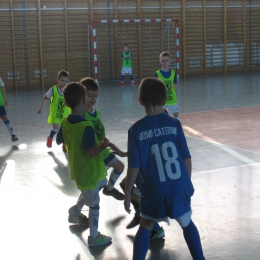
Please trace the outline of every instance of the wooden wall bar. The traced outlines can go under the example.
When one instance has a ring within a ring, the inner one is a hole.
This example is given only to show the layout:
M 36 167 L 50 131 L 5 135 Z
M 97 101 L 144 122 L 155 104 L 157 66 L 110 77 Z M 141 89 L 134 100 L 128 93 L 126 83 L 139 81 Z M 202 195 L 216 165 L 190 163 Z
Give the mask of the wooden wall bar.
M 260 70 L 260 0 L 155 0 L 151 1 L 145 0 L 114 0 L 110 1 L 96 0 L 1 0 L 0 5 L 0 74 L 7 87 L 13 88 L 30 87 L 48 87 L 54 84 L 58 71 L 64 69 L 69 71 L 71 80 L 75 81 L 87 76 L 94 76 L 93 59 L 92 33 L 91 20 L 110 19 L 161 18 L 178 18 L 180 23 L 180 75 L 201 74 L 235 71 Z M 172 66 L 175 67 L 175 29 L 173 24 L 163 23 L 148 23 L 144 24 L 136 23 L 112 24 L 97 25 L 98 67 L 99 81 L 120 80 L 121 63 L 120 55 L 124 43 L 128 43 L 133 55 L 133 73 L 135 78 L 152 76 L 159 67 L 158 60 L 159 53 L 164 50 L 169 50 L 173 60 Z

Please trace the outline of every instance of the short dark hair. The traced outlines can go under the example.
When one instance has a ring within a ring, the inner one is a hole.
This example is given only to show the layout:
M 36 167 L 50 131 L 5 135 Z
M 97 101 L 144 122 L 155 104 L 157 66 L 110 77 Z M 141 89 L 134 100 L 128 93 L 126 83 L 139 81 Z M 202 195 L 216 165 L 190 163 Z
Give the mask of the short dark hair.
M 163 57 L 167 57 L 171 58 L 170 53 L 166 51 L 165 51 L 161 53 L 160 52 L 159 59 L 161 59 Z
M 86 95 L 86 88 L 79 82 L 69 82 L 64 89 L 64 96 L 66 104 L 72 109 L 74 109 Z
M 87 90 L 89 90 L 96 91 L 100 89 L 98 84 L 93 78 L 87 77 L 85 78 L 83 78 L 80 82 L 81 84 L 85 86 Z
M 68 77 L 69 79 L 69 72 L 68 72 L 64 70 L 60 71 L 59 70 L 57 77 L 59 79 L 62 77 Z
M 166 99 L 166 87 L 164 83 L 160 79 L 153 77 L 149 77 L 142 80 L 139 86 L 139 98 L 141 98 L 144 103 L 145 106 L 159 106 L 164 105 L 164 103 Z

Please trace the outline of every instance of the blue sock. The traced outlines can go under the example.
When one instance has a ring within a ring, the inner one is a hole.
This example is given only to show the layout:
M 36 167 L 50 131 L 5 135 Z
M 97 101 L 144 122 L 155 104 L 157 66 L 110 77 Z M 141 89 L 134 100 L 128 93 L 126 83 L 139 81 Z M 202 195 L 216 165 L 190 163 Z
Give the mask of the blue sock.
M 133 76 L 131 74 L 130 77 L 131 81 L 133 81 Z
M 124 81 L 124 75 L 121 75 L 121 81 Z
M 51 130 L 50 134 L 50 138 L 53 139 L 53 138 L 58 131 L 59 130 Z
M 158 231 L 159 231 L 161 227 L 159 226 L 158 222 L 154 222 L 153 230 Z
M 148 250 L 150 241 L 149 236 L 150 238 L 150 230 L 140 227 L 139 228 L 136 234 L 134 241 L 133 256 L 133 260 L 145 260 L 146 255 Z
M 191 220 L 190 224 L 187 227 L 183 228 L 183 234 L 188 247 L 193 259 L 196 260 L 205 260 L 204 255 L 203 257 L 203 252 L 200 239 L 199 233 L 195 225 L 192 220 Z

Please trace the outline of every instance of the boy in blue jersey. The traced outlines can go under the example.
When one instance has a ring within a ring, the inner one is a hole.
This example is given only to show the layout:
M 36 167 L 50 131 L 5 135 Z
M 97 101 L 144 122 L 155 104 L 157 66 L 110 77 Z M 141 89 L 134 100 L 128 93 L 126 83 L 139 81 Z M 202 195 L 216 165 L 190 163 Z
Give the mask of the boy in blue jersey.
M 120 84 L 122 85 L 124 84 L 125 74 L 129 74 L 130 79 L 132 84 L 136 84 L 136 83 L 133 77 L 132 72 L 132 52 L 129 51 L 129 47 L 126 43 L 123 48 L 124 50 L 121 55 L 122 65 L 121 76 L 121 80 Z
M 14 142 L 18 140 L 18 138 L 14 133 L 14 131 L 11 123 L 7 115 L 5 107 L 8 106 L 8 99 L 4 85 L 4 83 L 0 76 L 0 116 L 8 130 L 11 136 L 11 141 Z
M 176 78 L 175 71 L 170 68 L 171 60 L 170 54 L 167 52 L 162 52 L 159 56 L 159 61 L 161 65 L 161 69 L 156 71 L 155 75 L 154 76 L 159 78 L 163 81 L 167 88 L 167 98 L 165 106 L 174 117 L 177 118 L 179 117 L 179 113 L 177 97 L 174 86 L 175 80 Z
M 109 145 L 109 141 L 106 137 L 99 143 L 95 134 L 93 124 L 85 119 L 83 115 L 86 109 L 87 99 L 86 88 L 81 84 L 77 82 L 72 82 L 67 85 L 64 90 L 64 96 L 66 103 L 71 109 L 71 114 L 64 118 L 56 139 L 57 144 L 66 143 L 69 164 L 71 175 L 71 179 L 75 181 L 78 188 L 81 192 L 80 198 L 75 206 L 69 210 L 69 214 L 70 222 L 75 223 L 79 223 L 80 213 L 81 208 L 85 205 L 89 207 L 89 222 L 90 234 L 88 237 L 88 242 L 89 246 L 96 246 L 109 243 L 112 239 L 110 236 L 106 236 L 98 232 L 99 209 L 99 190 L 107 184 L 106 175 L 107 175 L 106 168 L 102 159 L 101 152 Z
M 134 240 L 133 257 L 134 260 L 144 260 L 149 246 L 149 238 L 154 222 L 162 221 L 167 218 L 176 219 L 182 228 L 184 237 L 193 259 L 198 260 L 204 260 L 202 248 L 199 233 L 191 218 L 191 210 L 190 201 L 194 191 L 191 179 L 191 158 L 182 127 L 180 122 L 164 113 L 164 107 L 167 96 L 167 92 L 165 84 L 161 80 L 154 78 L 146 78 L 140 83 L 139 90 L 139 100 L 141 105 L 144 106 L 147 116 L 138 121 L 128 129 L 128 166 L 124 205 L 127 212 L 130 213 L 131 191 L 139 171 L 142 179 L 141 190 L 141 223 Z

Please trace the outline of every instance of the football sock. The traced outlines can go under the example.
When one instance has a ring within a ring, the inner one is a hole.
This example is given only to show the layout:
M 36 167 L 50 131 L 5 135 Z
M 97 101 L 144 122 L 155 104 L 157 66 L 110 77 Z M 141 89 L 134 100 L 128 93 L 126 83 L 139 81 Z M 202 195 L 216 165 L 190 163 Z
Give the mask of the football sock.
M 89 222 L 90 236 L 94 238 L 96 238 L 98 235 L 98 229 L 99 213 L 99 208 L 101 207 L 97 206 L 95 207 L 89 207 Z
M 191 219 L 189 226 L 183 228 L 183 234 L 188 247 L 193 259 L 200 260 L 205 260 L 204 255 L 203 257 L 203 252 L 200 239 L 199 233 L 195 225 Z
M 121 81 L 124 81 L 124 75 L 121 75 Z
M 130 75 L 130 78 L 132 82 L 133 80 L 133 75 Z
M 4 121 L 5 125 L 6 126 L 8 130 L 11 135 L 15 135 L 14 134 L 11 122 L 9 120 L 5 120 L 7 121 Z
M 113 170 L 110 175 L 110 177 L 106 186 L 108 191 L 111 191 L 114 187 L 115 183 L 121 174 L 123 172 L 118 172 L 114 170 Z
M 81 193 L 76 204 L 79 211 L 81 211 L 84 205 L 84 199 L 82 195 Z
M 155 222 L 153 228 L 153 230 L 158 231 L 159 231 L 161 227 L 159 226 L 158 222 Z
M 147 253 L 149 246 L 150 238 L 149 240 L 150 234 L 150 230 L 140 227 L 139 228 L 134 239 L 133 256 L 133 260 L 145 260 L 145 257 Z
M 54 129 L 52 129 L 49 136 L 52 140 L 55 135 L 56 133 L 57 135 L 58 130 Z

